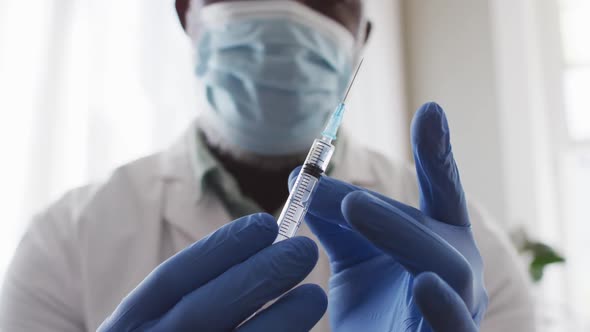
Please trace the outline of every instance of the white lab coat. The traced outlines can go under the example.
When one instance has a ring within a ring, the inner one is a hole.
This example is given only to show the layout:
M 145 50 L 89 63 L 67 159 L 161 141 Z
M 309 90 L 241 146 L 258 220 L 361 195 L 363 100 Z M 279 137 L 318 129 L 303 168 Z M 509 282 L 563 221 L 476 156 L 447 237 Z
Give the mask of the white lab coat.
M 23 238 L 6 277 L 1 298 L 0 317 L 0 331 L 25 331 L 94 331 L 128 293 L 151 271 L 164 260 L 185 247 L 217 229 L 232 219 L 216 196 L 201 190 L 194 177 L 194 154 L 195 130 L 193 126 L 185 136 L 168 150 L 136 161 L 115 170 L 107 180 L 99 184 L 73 190 L 36 217 Z M 485 282 L 490 298 L 490 304 L 481 331 L 533 331 L 533 305 L 527 281 L 514 250 L 490 219 L 482 215 L 480 210 L 471 207 L 470 212 L 475 235 L 485 262 Z M 406 166 L 392 163 L 378 154 L 356 146 L 348 141 L 342 152 L 333 176 L 342 180 L 377 191 L 416 207 L 418 200 L 417 184 L 413 171 Z M 306 281 L 326 286 L 330 273 L 326 256 L 322 251 L 319 264 Z M 325 318 L 313 331 L 330 331 Z M 304 225 L 299 233 L 314 238 Z

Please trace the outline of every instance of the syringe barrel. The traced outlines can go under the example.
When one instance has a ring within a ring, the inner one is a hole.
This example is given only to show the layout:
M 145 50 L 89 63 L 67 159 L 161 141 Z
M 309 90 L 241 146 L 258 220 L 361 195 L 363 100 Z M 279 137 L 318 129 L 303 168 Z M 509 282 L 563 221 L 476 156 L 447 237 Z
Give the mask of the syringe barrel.
M 305 161 L 304 166 L 314 166 L 320 169 L 322 173 L 325 172 L 333 155 L 334 149 L 335 149 L 333 145 L 327 142 L 322 139 L 316 139 L 313 144 L 311 148 Z
M 334 146 L 326 141 L 318 139 L 314 142 L 303 167 L 298 176 L 292 188 L 288 199 L 278 219 L 279 234 L 274 243 L 293 237 L 297 232 L 306 214 L 321 176 L 325 171 L 329 163 L 334 151 Z

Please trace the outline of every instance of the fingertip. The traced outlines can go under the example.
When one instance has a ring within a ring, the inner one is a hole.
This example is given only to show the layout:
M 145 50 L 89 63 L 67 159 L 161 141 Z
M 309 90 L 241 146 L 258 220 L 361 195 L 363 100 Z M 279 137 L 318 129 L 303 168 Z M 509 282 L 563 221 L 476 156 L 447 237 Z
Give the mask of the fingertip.
M 310 331 L 324 315 L 327 309 L 328 303 L 327 295 L 320 286 L 313 284 L 304 284 L 294 288 L 266 309 L 264 309 L 234 331 L 238 332 L 271 331 Z
M 291 190 L 300 172 L 301 172 L 302 166 L 298 166 L 290 173 L 288 181 L 288 185 L 289 191 Z
M 430 271 L 421 273 L 415 278 L 414 290 L 416 294 L 423 295 L 427 297 L 434 293 L 445 293 L 451 289 L 467 303 L 472 303 L 473 294 L 473 273 L 469 264 L 463 256 L 454 256 L 452 262 L 446 267 L 454 273 L 448 273 L 444 270 L 439 270 L 438 274 Z
M 302 264 L 308 267 L 311 266 L 312 269 L 317 262 L 319 258 L 319 250 L 317 244 L 312 240 L 306 237 L 299 236 L 277 243 L 276 246 L 282 246 L 285 251 L 290 253 L 289 257 L 293 264 L 294 263 Z
M 354 223 L 354 221 L 358 219 L 358 209 L 359 205 L 363 205 L 365 203 L 366 199 L 364 192 L 360 191 L 355 191 L 346 195 L 342 201 L 341 206 L 341 211 L 345 219 L 351 227 Z
M 461 298 L 457 290 L 451 287 L 450 283 L 445 281 L 437 274 L 433 272 L 425 272 L 418 275 L 415 279 L 413 288 L 417 301 L 422 303 L 423 306 L 432 305 L 432 298 L 436 297 L 439 302 L 450 304 L 455 298 L 463 303 L 464 300 Z
M 415 150 L 431 153 L 438 155 L 443 154 L 449 150 L 450 146 L 450 139 L 448 123 L 445 113 L 441 106 L 434 102 L 430 102 L 423 105 L 416 113 L 413 119 L 411 127 L 411 134 L 413 146 Z
M 446 121 L 446 115 L 442 107 L 438 103 L 430 101 L 424 104 L 417 110 L 414 116 L 413 123 L 414 128 L 419 130 L 426 129 L 423 125 L 438 125 L 438 127 Z
M 275 217 L 267 213 L 263 212 L 259 213 L 257 213 L 250 215 L 250 218 L 258 225 L 263 228 L 268 228 L 272 230 L 276 229 L 277 227 L 277 223 Z
M 247 217 L 249 222 L 256 229 L 253 231 L 257 232 L 265 238 L 272 238 L 273 242 L 278 233 L 278 225 L 276 219 L 271 215 L 267 213 L 257 213 Z
M 413 288 L 414 297 L 416 304 L 422 313 L 427 319 L 432 315 L 433 315 L 441 309 L 436 310 L 441 301 L 441 296 L 447 296 L 441 280 L 434 272 L 425 272 L 420 274 L 415 278 Z
M 323 316 L 327 309 L 328 305 L 328 299 L 327 295 L 323 289 L 319 285 L 313 284 L 305 284 L 298 287 L 292 291 L 289 295 L 292 296 L 300 296 L 306 299 L 307 304 L 313 306 L 310 311 L 317 313 L 319 317 Z
M 254 247 L 262 248 L 272 244 L 278 233 L 278 226 L 274 217 L 266 213 L 258 213 L 245 216 L 225 225 L 215 232 L 211 234 L 206 238 L 211 240 L 210 245 L 230 239 L 234 242 L 237 241 L 243 244 L 248 244 Z M 199 247 L 203 244 L 200 241 L 192 245 Z
M 308 257 L 312 258 L 316 262 L 319 258 L 319 249 L 316 243 L 311 239 L 307 237 L 301 236 L 293 238 L 295 241 L 299 241 L 301 246 Z
M 432 293 L 434 289 L 440 289 L 441 284 L 441 280 L 439 276 L 433 272 L 425 272 L 418 275 L 415 279 L 413 287 L 415 295 L 416 295 L 417 299 L 422 300 L 424 297 L 424 295 L 428 295 Z
M 346 195 L 342 202 L 341 206 L 342 214 L 349 225 L 358 230 L 361 225 L 367 223 L 367 207 L 378 205 L 382 208 L 385 203 L 377 197 L 365 191 L 355 191 Z
M 413 289 L 415 302 L 424 317 L 429 323 L 434 330 L 447 331 L 477 331 L 472 315 L 459 295 L 440 277 L 436 274 L 431 272 L 427 272 L 419 274 L 415 279 Z
M 435 272 L 425 272 L 420 274 L 415 278 L 413 288 L 416 303 L 425 316 L 431 316 L 435 312 L 440 312 L 446 309 L 441 308 L 441 304 L 451 305 L 454 298 L 452 288 L 445 283 Z

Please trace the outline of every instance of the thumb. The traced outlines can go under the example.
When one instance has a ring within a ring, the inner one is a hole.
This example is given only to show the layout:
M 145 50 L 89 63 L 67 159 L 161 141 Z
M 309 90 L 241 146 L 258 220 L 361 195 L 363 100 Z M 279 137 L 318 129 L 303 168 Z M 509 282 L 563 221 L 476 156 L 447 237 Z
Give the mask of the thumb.
M 293 187 L 300 172 L 303 167 L 302 166 L 298 166 L 290 173 L 288 181 L 288 188 L 290 192 L 292 188 Z
M 415 280 L 413 291 L 414 290 L 415 301 L 423 316 L 429 324 L 434 332 L 474 332 L 478 331 L 470 313 L 460 296 L 445 282 L 435 273 L 428 272 L 420 274 Z
M 441 107 L 435 103 L 427 103 L 416 112 L 412 124 L 412 144 L 414 157 L 419 184 L 420 194 L 420 208 L 423 213 L 436 220 L 458 226 L 470 226 L 465 197 L 458 170 L 453 155 L 450 139 L 450 134 L 447 119 Z

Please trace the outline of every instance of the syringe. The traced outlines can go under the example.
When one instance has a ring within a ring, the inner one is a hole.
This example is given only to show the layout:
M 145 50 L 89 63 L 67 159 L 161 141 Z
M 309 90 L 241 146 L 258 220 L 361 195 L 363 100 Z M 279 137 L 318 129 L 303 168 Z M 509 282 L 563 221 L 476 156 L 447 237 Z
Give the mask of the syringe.
M 336 147 L 330 143 L 337 138 L 337 132 L 342 122 L 346 106 L 346 102 L 354 82 L 364 61 L 361 60 L 350 82 L 343 99 L 331 116 L 320 138 L 314 141 L 302 168 L 297 178 L 286 203 L 278 219 L 279 233 L 275 243 L 291 238 L 296 234 L 306 214 L 321 176 L 326 170 Z

